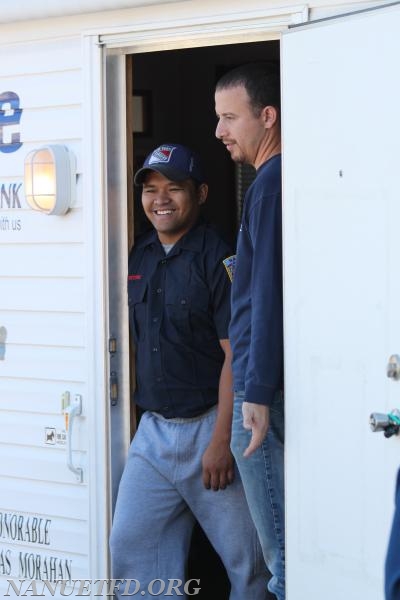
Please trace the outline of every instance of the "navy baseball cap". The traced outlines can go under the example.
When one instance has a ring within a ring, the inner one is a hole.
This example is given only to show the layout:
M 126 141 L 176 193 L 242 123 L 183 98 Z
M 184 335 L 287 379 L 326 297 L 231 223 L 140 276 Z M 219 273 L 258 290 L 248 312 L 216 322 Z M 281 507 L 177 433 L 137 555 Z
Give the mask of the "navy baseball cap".
M 179 144 L 163 144 L 154 150 L 147 156 L 143 165 L 136 173 L 134 179 L 135 185 L 143 184 L 148 171 L 155 171 L 163 175 L 172 181 L 182 181 L 190 178 L 195 180 L 199 183 L 205 182 L 203 171 L 198 155 L 187 147 Z

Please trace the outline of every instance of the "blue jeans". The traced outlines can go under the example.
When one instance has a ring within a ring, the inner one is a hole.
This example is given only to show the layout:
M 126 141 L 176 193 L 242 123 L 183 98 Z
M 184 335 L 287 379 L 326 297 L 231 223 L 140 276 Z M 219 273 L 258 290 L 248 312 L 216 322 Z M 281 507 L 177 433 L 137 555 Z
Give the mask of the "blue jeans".
M 276 395 L 273 403 L 270 408 L 270 426 L 267 434 L 261 446 L 248 458 L 243 458 L 243 452 L 248 445 L 251 437 L 251 432 L 243 428 L 242 404 L 244 400 L 244 392 L 235 392 L 232 438 L 231 446 L 243 483 L 250 511 L 258 533 L 265 561 L 272 576 L 268 584 L 268 589 L 275 594 L 278 600 L 285 600 L 285 556 L 284 507 L 284 422 L 283 397 L 281 391 Z
M 140 582 L 143 593 L 139 592 L 139 597 L 150 600 L 149 586 L 153 580 L 160 579 L 166 582 L 173 578 L 185 582 L 185 570 L 193 526 L 196 518 L 224 563 L 231 585 L 230 600 L 266 600 L 268 576 L 257 534 L 248 509 L 242 483 L 237 472 L 234 482 L 224 490 L 214 491 L 205 489 L 202 480 L 202 456 L 210 441 L 216 418 L 216 409 L 212 409 L 205 414 L 191 419 L 166 419 L 155 413 L 147 412 L 142 416 L 138 430 L 132 442 L 119 489 L 110 541 L 113 577 L 117 579 L 135 579 Z M 118 598 L 124 598 L 120 591 Z M 176 593 L 166 593 L 168 597 Z

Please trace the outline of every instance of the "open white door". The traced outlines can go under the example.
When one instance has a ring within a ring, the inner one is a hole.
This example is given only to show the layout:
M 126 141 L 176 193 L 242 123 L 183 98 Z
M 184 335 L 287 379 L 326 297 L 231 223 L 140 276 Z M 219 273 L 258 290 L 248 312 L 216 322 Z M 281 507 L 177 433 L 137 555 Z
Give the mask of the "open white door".
M 389 413 L 394 407 L 400 407 L 400 382 L 386 376 L 386 365 L 391 354 L 400 354 L 400 167 L 400 80 L 398 76 L 400 3 L 324 21 L 293 29 L 283 35 L 282 50 L 284 166 L 284 210 L 287 461 L 287 530 L 288 600 L 378 600 L 383 598 L 383 568 L 393 507 L 395 474 L 400 462 L 400 438 L 371 432 L 369 418 L 371 412 Z

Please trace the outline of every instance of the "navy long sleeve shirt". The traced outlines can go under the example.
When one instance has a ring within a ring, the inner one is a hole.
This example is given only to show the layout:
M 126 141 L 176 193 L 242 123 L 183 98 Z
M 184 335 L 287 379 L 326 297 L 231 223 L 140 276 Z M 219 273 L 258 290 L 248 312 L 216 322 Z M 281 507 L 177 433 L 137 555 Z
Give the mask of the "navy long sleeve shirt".
M 276 392 L 283 389 L 283 312 L 282 277 L 282 218 L 281 195 L 281 155 L 275 155 L 258 169 L 256 178 L 246 193 L 244 203 L 242 221 L 238 237 L 236 263 L 232 289 L 232 318 L 229 331 L 233 354 L 234 391 L 245 391 L 245 401 L 270 406 Z

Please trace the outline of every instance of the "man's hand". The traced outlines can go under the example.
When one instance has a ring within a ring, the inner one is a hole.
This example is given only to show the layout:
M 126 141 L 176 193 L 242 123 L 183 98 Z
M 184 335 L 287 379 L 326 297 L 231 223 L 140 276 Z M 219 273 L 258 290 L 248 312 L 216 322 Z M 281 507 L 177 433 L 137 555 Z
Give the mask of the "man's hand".
M 234 479 L 234 460 L 228 443 L 224 442 L 215 442 L 211 441 L 204 454 L 202 459 L 203 473 L 203 482 L 206 489 L 211 489 L 215 491 L 226 488 L 226 486 L 232 483 Z
M 251 403 L 244 401 L 242 406 L 243 422 L 243 427 L 248 430 L 252 430 L 252 437 L 249 445 L 245 450 L 243 454 L 244 457 L 249 457 L 256 449 L 260 447 L 267 433 L 269 426 L 269 407 L 267 406 Z

